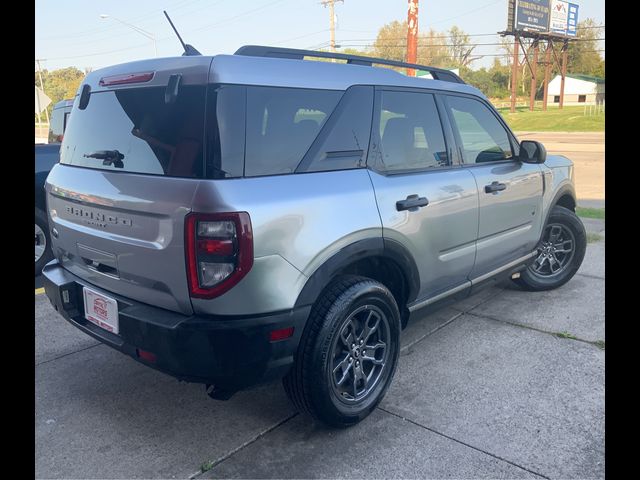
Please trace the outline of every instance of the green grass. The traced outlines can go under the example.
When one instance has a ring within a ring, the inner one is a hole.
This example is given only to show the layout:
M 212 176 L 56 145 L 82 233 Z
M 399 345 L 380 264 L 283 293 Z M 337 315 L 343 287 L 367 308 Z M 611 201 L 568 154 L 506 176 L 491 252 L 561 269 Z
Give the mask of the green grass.
M 568 332 L 556 332 L 555 335 L 560 338 L 565 338 L 577 340 L 577 337 Z
M 605 208 L 594 208 L 576 207 L 576 214 L 580 217 L 596 219 L 600 219 L 605 220 Z
M 202 464 L 200 468 L 201 472 L 204 473 L 208 471 L 213 467 L 214 463 L 215 462 L 209 461 L 207 461 Z
M 594 345 L 598 346 L 600 349 L 604 350 L 605 348 L 605 341 L 603 340 L 598 340 L 594 342 Z
M 511 128 L 515 131 L 586 132 L 595 132 L 604 131 L 605 115 L 603 112 L 592 115 L 584 115 L 584 107 L 580 106 L 576 107 L 573 106 L 560 109 L 556 107 L 550 107 L 546 112 L 537 107 L 534 111 L 530 111 L 527 107 L 517 107 L 516 113 L 511 113 L 509 108 L 501 108 L 499 111 Z
M 587 243 L 594 243 L 599 241 L 603 239 L 602 235 L 598 234 L 599 233 L 587 232 Z

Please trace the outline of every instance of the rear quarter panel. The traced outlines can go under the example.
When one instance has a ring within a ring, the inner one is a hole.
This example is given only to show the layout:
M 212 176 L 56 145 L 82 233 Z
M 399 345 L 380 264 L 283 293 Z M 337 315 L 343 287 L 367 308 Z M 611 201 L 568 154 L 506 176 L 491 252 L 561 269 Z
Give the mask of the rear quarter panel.
M 212 300 L 192 299 L 195 312 L 218 314 L 257 314 L 292 308 L 308 277 L 329 258 L 347 245 L 362 239 L 382 236 L 381 223 L 371 183 L 366 169 L 343 171 L 205 181 L 201 182 L 193 200 L 193 210 L 200 212 L 245 211 L 250 214 L 254 239 L 254 264 L 250 272 L 230 291 Z

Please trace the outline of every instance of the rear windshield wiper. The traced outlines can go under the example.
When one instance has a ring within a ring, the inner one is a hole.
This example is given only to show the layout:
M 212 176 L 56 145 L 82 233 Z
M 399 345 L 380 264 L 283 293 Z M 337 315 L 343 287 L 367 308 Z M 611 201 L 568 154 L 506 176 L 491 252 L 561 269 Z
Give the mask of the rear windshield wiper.
M 124 159 L 124 155 L 117 150 L 100 150 L 88 154 L 84 154 L 83 157 L 88 158 L 103 159 L 103 165 L 107 166 L 112 165 L 117 168 L 123 168 L 125 164 L 121 161 Z

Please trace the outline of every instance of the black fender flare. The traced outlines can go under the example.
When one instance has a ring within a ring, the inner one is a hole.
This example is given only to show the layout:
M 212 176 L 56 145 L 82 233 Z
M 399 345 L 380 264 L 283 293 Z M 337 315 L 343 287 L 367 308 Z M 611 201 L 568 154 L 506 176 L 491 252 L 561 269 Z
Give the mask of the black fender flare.
M 360 240 L 350 244 L 337 252 L 327 260 L 310 276 L 296 300 L 295 308 L 313 304 L 320 295 L 322 291 L 340 271 L 354 262 L 370 257 L 385 257 L 395 262 L 401 269 L 407 282 L 408 292 L 408 303 L 412 301 L 417 297 L 420 286 L 420 278 L 416 262 L 408 250 L 400 242 L 379 237 Z
M 572 184 L 566 183 L 560 187 L 549 204 L 549 207 L 545 213 L 543 228 L 541 235 L 545 234 L 544 233 L 544 229 L 546 226 L 550 215 L 553 208 L 557 205 L 559 200 L 564 196 L 568 194 L 571 196 L 575 204 L 577 205 L 575 190 Z

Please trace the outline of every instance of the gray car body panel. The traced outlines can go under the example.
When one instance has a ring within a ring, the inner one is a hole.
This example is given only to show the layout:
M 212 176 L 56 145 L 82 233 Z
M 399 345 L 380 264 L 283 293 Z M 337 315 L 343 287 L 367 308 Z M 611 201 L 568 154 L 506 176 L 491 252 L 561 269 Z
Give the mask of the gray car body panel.
M 186 278 L 184 243 L 184 217 L 191 209 L 191 202 L 199 181 L 188 179 L 131 174 L 75 167 L 57 164 L 47 178 L 46 189 L 50 226 L 59 232 L 52 240 L 53 253 L 68 270 L 91 283 L 107 290 L 163 308 L 187 314 L 193 313 Z M 86 261 L 101 261 L 106 255 L 115 258 L 117 276 L 101 272 L 88 265 Z M 84 255 L 78 250 L 85 246 L 102 253 L 93 256 Z
M 64 267 L 88 282 L 125 297 L 185 314 L 257 315 L 293 308 L 304 286 L 320 267 L 348 246 L 365 239 L 386 238 L 398 241 L 409 251 L 418 266 L 421 284 L 418 300 L 438 297 L 509 263 L 534 248 L 546 215 L 560 189 L 572 187 L 572 163 L 564 158 L 549 156 L 544 166 L 511 162 L 479 167 L 459 167 L 404 175 L 382 175 L 367 169 L 362 169 L 219 180 L 191 179 L 126 173 L 57 165 L 47 179 L 48 207 L 51 224 L 59 234 L 53 241 L 54 253 Z M 487 100 L 476 88 L 462 84 L 408 77 L 389 69 L 347 64 L 227 55 L 211 57 L 179 57 L 132 62 L 91 72 L 85 81 L 96 91 L 128 87 L 100 87 L 101 77 L 144 71 L 156 71 L 152 80 L 140 87 L 165 85 L 172 73 L 182 73 L 184 84 L 222 83 L 344 90 L 353 85 L 400 86 L 469 94 Z M 184 216 L 193 211 L 201 213 L 239 211 L 249 212 L 253 231 L 254 263 L 248 274 L 229 291 L 214 299 L 189 298 L 184 243 Z M 483 176 L 505 174 L 508 182 L 519 191 L 517 198 L 502 192 L 493 198 L 483 197 Z M 397 212 L 395 202 L 415 193 L 429 197 L 429 206 L 417 212 Z M 106 268 L 106 273 L 95 268 L 94 262 Z M 480 269 L 477 260 L 487 258 Z M 94 222 L 93 217 L 111 219 Z
M 254 313 L 292 308 L 308 277 L 329 258 L 344 247 L 361 239 L 383 236 L 375 196 L 366 169 L 209 181 L 202 181 L 193 199 L 193 210 L 200 212 L 250 211 L 254 242 L 254 254 L 256 258 L 273 257 L 268 263 L 279 266 L 274 270 L 265 263 L 254 265 L 248 275 L 227 293 L 210 300 L 192 299 L 195 312 L 235 314 Z

